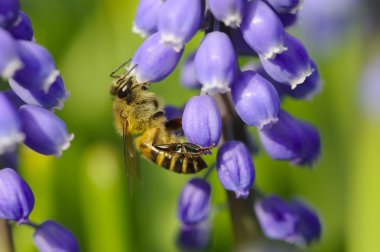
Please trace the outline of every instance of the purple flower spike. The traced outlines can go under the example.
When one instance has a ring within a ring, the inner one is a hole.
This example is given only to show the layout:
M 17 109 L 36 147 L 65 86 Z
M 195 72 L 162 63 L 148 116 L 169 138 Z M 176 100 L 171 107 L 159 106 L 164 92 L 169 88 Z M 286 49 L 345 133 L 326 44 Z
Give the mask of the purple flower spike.
M 162 42 L 172 47 L 175 51 L 179 52 L 183 48 L 184 44 L 190 40 L 194 35 L 199 28 L 202 18 L 202 7 L 201 0 L 167 0 L 163 5 L 160 11 L 158 19 L 158 28 Z
M 0 78 L 2 77 L 5 79 L 11 78 L 17 70 L 21 68 L 22 64 L 19 58 L 17 51 L 16 42 L 8 32 L 0 27 Z
M 182 225 L 177 240 L 179 247 L 186 251 L 189 250 L 195 250 L 205 248 L 209 245 L 210 241 L 210 224 L 207 220 L 197 224 L 191 225 Z
M 202 85 L 198 80 L 196 77 L 194 60 L 195 58 L 195 53 L 191 53 L 185 60 L 182 66 L 180 76 L 181 84 L 185 87 L 191 89 L 199 89 L 203 86 Z
M 177 216 L 183 224 L 190 225 L 196 224 L 207 219 L 210 211 L 210 201 L 211 187 L 205 179 L 194 178 L 189 181 L 184 187 L 181 193 L 179 200 L 179 204 L 177 212 Z
M 20 17 L 19 19 L 9 30 L 13 37 L 17 39 L 31 41 L 34 39 L 34 33 L 31 22 L 29 18 L 24 12 L 20 11 Z
M 187 103 L 185 107 L 182 119 L 182 124 L 185 135 L 189 142 L 196 144 L 203 147 L 208 147 L 213 144 L 217 145 L 221 136 L 222 126 L 221 116 L 218 108 L 214 100 L 210 97 L 206 95 L 192 97 Z
M 17 20 L 19 14 L 20 6 L 19 1 L 17 0 L 1 0 L 0 3 L 0 27 L 8 28 L 12 26 Z
M 246 2 L 245 0 L 209 0 L 208 5 L 211 11 L 215 18 L 223 22 L 226 26 L 231 26 L 229 27 L 235 28 L 239 27 L 242 21 L 245 8 Z
M 138 6 L 134 20 L 133 29 L 131 30 L 135 33 L 139 34 L 144 38 L 156 32 L 157 32 L 158 15 L 160 7 L 163 5 L 163 1 L 159 0 L 140 0 Z
M 297 215 L 287 203 L 280 198 L 274 195 L 272 195 L 256 202 L 254 208 L 257 218 L 262 229 L 265 235 L 269 238 L 273 239 L 286 240 L 294 236 L 299 218 Z
M 21 123 L 17 113 L 17 110 L 4 94 L 0 92 L 0 106 L 1 110 L 0 117 L 0 155 L 4 154 L 5 152 L 12 151 L 16 148 L 17 145 L 23 141 L 25 137 L 21 130 Z
M 310 100 L 320 93 L 321 90 L 323 85 L 323 81 L 320 78 L 319 72 L 317 67 L 313 60 L 312 62 L 311 60 L 311 66 L 314 70 L 310 76 L 308 76 L 302 84 L 297 86 L 295 89 L 288 88 L 287 90 L 287 94 L 292 97 L 296 99 L 301 99 Z
M 310 59 L 308 54 L 305 48 L 301 42 L 297 39 L 289 34 L 285 34 L 285 44 L 288 49 L 284 52 L 276 55 L 273 59 L 267 59 L 263 56 L 259 55 L 263 66 L 266 72 L 275 80 L 282 83 L 286 83 L 291 86 L 292 89 L 296 88 L 296 86 L 304 82 L 306 78 L 312 74 L 313 70 L 311 66 Z
M 143 42 L 143 43 L 138 49 L 132 59 L 130 67 L 134 67 L 132 74 L 136 75 L 136 80 L 140 82 L 144 82 L 148 81 L 153 82 L 157 82 L 162 80 L 168 76 L 175 68 L 179 61 L 184 50 L 177 52 L 163 44 L 160 40 L 159 34 L 155 33 Z
M 254 165 L 248 149 L 242 142 L 236 141 L 229 141 L 224 143 L 218 152 L 217 159 L 217 169 L 219 180 L 225 189 L 236 192 L 236 198 L 245 198 L 249 195 L 249 191 L 253 185 L 254 181 L 255 175 Z
M 63 108 L 63 102 L 68 98 L 69 94 L 66 90 L 61 76 L 58 76 L 57 78 L 50 87 L 47 93 L 41 90 L 29 90 L 19 84 L 14 80 L 9 80 L 9 84 L 15 93 L 25 102 L 30 105 L 32 105 L 46 108 L 47 109 L 57 109 L 59 110 Z
M 53 59 L 49 52 L 43 47 L 33 42 L 27 41 L 18 41 L 18 50 L 24 67 L 16 72 L 13 78 L 18 83 L 24 87 L 30 90 L 43 90 L 46 94 L 50 87 L 56 79 L 59 74 L 58 70 L 57 70 Z
M 79 245 L 74 235 L 67 229 L 61 225 L 53 221 L 49 220 L 41 224 L 36 230 L 33 236 L 34 243 L 40 252 L 50 252 L 54 251 L 59 252 L 79 252 Z
M 270 128 L 265 128 L 259 131 L 260 140 L 265 150 L 273 159 L 280 160 L 289 160 L 291 163 L 299 165 L 310 165 L 314 163 L 319 156 L 320 150 L 320 140 L 318 132 L 314 127 L 309 124 L 294 118 L 281 109 L 278 115 L 279 121 Z
M 301 246 L 308 245 L 314 241 L 318 241 L 321 235 L 321 224 L 317 214 L 310 208 L 299 200 L 295 200 L 290 203 L 290 206 L 295 213 L 299 216 L 299 221 L 295 228 L 295 233 L 294 237 L 290 237 L 287 241 Z
M 281 53 L 287 49 L 284 43 L 284 28 L 279 18 L 275 12 L 263 1 L 259 0 L 260 1 L 251 1 L 248 5 L 246 14 L 241 25 L 241 29 L 245 40 L 257 53 L 263 55 L 263 57 L 268 59 L 273 57 L 277 54 Z
M 301 9 L 303 2 L 303 0 L 267 0 L 268 2 L 277 12 L 282 13 L 289 13 L 294 14 L 299 10 Z
M 240 73 L 233 83 L 231 92 L 236 111 L 242 120 L 247 124 L 251 126 L 255 126 L 261 129 L 266 126 L 270 126 L 278 121 L 277 114 L 280 108 L 280 99 L 275 89 L 270 82 L 253 71 L 246 71 L 241 73 Z
M 27 222 L 30 214 L 34 206 L 34 196 L 32 191 L 28 184 L 17 174 L 17 172 L 10 168 L 5 168 L 0 170 L 0 219 L 3 219 L 16 221 L 20 224 Z
M 68 149 L 70 145 L 70 141 L 74 138 L 74 134 L 68 134 L 65 123 L 53 113 L 42 108 L 29 105 L 22 105 L 19 110 L 22 121 L 23 129 L 26 135 L 25 144 L 35 151 L 45 155 L 54 155 L 58 157 L 61 155 L 64 150 Z
M 202 84 L 202 94 L 206 93 L 212 95 L 219 92 L 223 93 L 227 92 L 231 89 L 229 87 L 236 75 L 237 71 L 237 58 L 231 41 L 225 33 L 214 31 L 206 35 L 202 41 L 196 53 L 195 60 L 195 69 L 197 78 Z

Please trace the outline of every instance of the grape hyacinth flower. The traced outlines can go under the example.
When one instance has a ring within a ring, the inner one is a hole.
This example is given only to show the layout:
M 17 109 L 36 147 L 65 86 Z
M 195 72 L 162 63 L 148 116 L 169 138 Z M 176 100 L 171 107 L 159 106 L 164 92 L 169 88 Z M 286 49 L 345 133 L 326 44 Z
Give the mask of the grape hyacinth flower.
M 160 35 L 161 41 L 165 44 L 173 48 L 176 52 L 180 52 L 185 44 L 191 39 L 199 28 L 201 20 L 202 10 L 202 5 L 201 0 L 194 0 L 190 1 L 186 0 L 166 0 L 163 5 L 160 9 L 158 20 L 158 31 Z
M 309 244 L 320 236 L 320 223 L 316 214 L 309 208 L 296 207 L 296 202 L 287 203 L 276 197 L 269 197 L 267 203 L 254 184 L 255 176 L 255 169 L 253 160 L 247 146 L 251 146 L 251 137 L 247 134 L 249 125 L 258 128 L 261 143 L 269 156 L 275 160 L 286 160 L 297 166 L 314 165 L 320 154 L 320 137 L 316 128 L 307 122 L 294 118 L 282 109 L 280 97 L 307 99 L 315 95 L 322 85 L 317 67 L 300 40 L 287 33 L 285 29 L 297 21 L 303 0 L 255 0 L 251 1 L 235 0 L 216 0 L 202 1 L 168 0 L 162 3 L 155 2 L 151 9 L 144 9 L 151 0 L 142 0 L 138 8 L 135 20 L 135 31 L 137 22 L 141 22 L 140 28 L 149 36 L 136 51 L 128 68 L 138 82 L 158 82 L 163 80 L 176 69 L 186 45 L 199 30 L 205 33 L 196 50 L 188 52 L 181 69 L 180 81 L 183 86 L 201 92 L 187 101 L 182 116 L 182 126 L 186 141 L 202 147 L 212 147 L 209 152 L 216 151 L 216 168 L 219 181 L 227 192 L 228 205 L 234 222 L 234 229 L 239 222 L 244 226 L 255 226 L 257 218 L 261 223 L 265 235 L 272 239 L 279 239 L 295 245 Z M 181 225 L 178 243 L 183 248 L 203 248 L 209 244 L 211 197 L 211 185 L 206 181 L 215 166 L 211 165 L 202 178 L 191 178 L 181 192 L 177 212 Z M 255 59 L 255 67 L 244 69 L 240 64 L 240 55 Z M 243 249 L 251 245 L 257 233 L 245 230 L 244 237 L 250 237 L 251 241 L 244 240 Z M 165 112 L 168 120 L 181 116 L 180 112 L 166 107 Z M 250 206 L 243 218 L 236 209 L 246 209 Z M 202 155 L 206 153 L 198 153 L 186 150 L 192 155 Z M 144 21 L 141 13 L 146 13 L 147 17 Z
M 16 108 L 13 105 L 4 94 L 0 92 L 0 106 L 1 110 L 0 117 L 0 155 L 6 152 L 13 151 L 19 143 L 20 143 L 24 140 L 25 136 L 21 128 L 21 122 L 18 116 Z
M 234 103 L 236 111 L 242 120 L 248 125 L 257 127 L 261 129 L 265 127 L 269 127 L 278 122 L 277 116 L 280 106 L 280 99 L 275 89 L 269 81 L 253 71 L 245 71 L 240 73 L 233 83 L 231 93 Z
M 288 49 L 284 40 L 285 31 L 280 19 L 267 3 L 263 1 L 252 1 L 248 3 L 246 15 L 244 17 L 241 27 L 242 33 L 245 40 L 258 54 L 262 55 L 263 58 L 268 59 L 275 57 L 276 54 L 280 54 Z
M 202 93 L 212 95 L 218 93 L 224 93 L 230 91 L 229 87 L 237 74 L 237 58 L 231 41 L 225 33 L 215 31 L 206 35 L 202 41 L 196 53 L 195 60 L 195 65 L 196 77 L 202 84 Z
M 68 133 L 64 122 L 51 112 L 41 108 L 29 105 L 24 105 L 20 107 L 20 115 L 22 120 L 23 130 L 26 136 L 25 143 L 27 146 L 39 153 L 46 155 L 56 155 L 57 157 L 61 156 L 62 152 L 68 148 L 72 139 L 74 138 L 74 135 Z
M 21 11 L 18 0 L 0 0 L 0 74 L 2 85 L 0 93 L 0 219 L 8 220 L 11 225 L 14 221 L 21 225 L 26 225 L 37 229 L 35 237 L 39 237 L 36 243 L 40 251 L 79 251 L 77 242 L 69 232 L 57 224 L 51 225 L 47 222 L 40 226 L 30 221 L 29 216 L 34 206 L 34 198 L 32 190 L 14 169 L 18 167 L 18 148 L 22 143 L 43 154 L 59 156 L 63 150 L 68 148 L 72 135 L 68 134 L 65 123 L 54 114 L 52 110 L 56 108 L 62 108 L 63 102 L 68 96 L 62 79 L 48 50 L 34 42 L 34 35 L 31 22 L 27 14 Z M 10 237 L 10 229 L 0 231 Z M 4 244 L 9 247 L 13 247 L 12 244 Z M 0 244 L 0 251 L 4 245 Z M 12 243 L 11 238 L 7 242 Z
M 163 1 L 151 0 L 141 0 L 139 3 L 134 20 L 134 22 L 132 30 L 133 32 L 139 34 L 144 38 L 145 38 L 157 32 L 158 14 L 160 9 L 163 4 Z
M 263 231 L 268 238 L 286 241 L 290 243 L 302 246 L 307 245 L 320 238 L 321 232 L 321 225 L 317 215 L 316 215 L 314 211 L 298 200 L 294 200 L 290 202 L 286 202 L 274 194 L 256 202 L 254 207 L 261 227 Z
M 188 101 L 185 107 L 182 120 L 183 129 L 186 136 L 189 141 L 203 147 L 207 147 L 213 145 L 217 145 L 221 136 L 222 124 L 220 114 L 217 106 L 214 100 L 210 97 L 206 95 L 202 95 L 193 97 Z
M 221 183 L 225 189 L 230 190 L 235 192 L 237 198 L 246 198 L 249 194 L 249 190 L 252 188 L 255 176 L 254 165 L 248 149 L 242 142 L 236 141 L 228 141 L 223 144 L 220 149 L 218 153 L 217 160 L 217 166 L 218 176 Z
M 12 220 L 17 222 L 20 224 L 27 222 L 30 214 L 34 206 L 34 196 L 32 191 L 28 184 L 17 174 L 17 172 L 10 168 L 5 168 L 0 170 L 0 219 Z
M 180 221 L 184 224 L 191 225 L 199 223 L 207 219 L 210 211 L 210 200 L 211 188 L 207 181 L 200 179 L 195 178 L 191 180 L 186 184 L 181 193 L 178 204 L 179 206 L 177 214 Z
M 167 46 L 160 41 L 159 33 L 155 33 L 148 38 L 138 49 L 132 59 L 131 63 L 132 75 L 135 75 L 137 81 L 140 82 L 148 82 L 146 81 L 156 82 L 160 81 L 168 76 L 174 69 L 178 63 L 182 55 L 183 49 L 178 52 Z
M 49 220 L 44 222 L 36 228 L 33 237 L 34 242 L 36 246 L 40 252 L 62 251 L 75 252 L 79 252 L 79 246 L 77 241 L 75 237 L 71 232 L 61 225 L 53 221 Z
M 19 14 L 19 19 L 9 30 L 10 34 L 16 39 L 22 40 L 33 41 L 34 39 L 34 32 L 32 26 L 32 24 L 29 18 L 24 12 L 20 11 Z

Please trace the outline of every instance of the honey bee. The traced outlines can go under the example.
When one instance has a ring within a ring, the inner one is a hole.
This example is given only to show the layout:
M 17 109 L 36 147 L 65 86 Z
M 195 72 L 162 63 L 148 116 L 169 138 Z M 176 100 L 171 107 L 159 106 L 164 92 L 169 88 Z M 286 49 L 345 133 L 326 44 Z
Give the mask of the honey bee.
M 148 90 L 150 82 L 139 83 L 131 73 L 133 67 L 120 76 L 114 74 L 123 66 L 129 62 L 126 62 L 109 75 L 115 79 L 111 86 L 110 93 L 113 99 L 113 110 L 114 122 L 117 132 L 123 136 L 124 146 L 124 158 L 127 169 L 127 175 L 129 180 L 128 166 L 130 167 L 134 165 L 135 151 L 134 145 L 144 157 L 164 168 L 174 172 L 187 174 L 199 172 L 207 166 L 201 156 L 209 151 L 214 145 L 204 148 L 195 144 L 187 142 L 181 142 L 181 137 L 177 134 L 179 129 L 182 129 L 181 117 L 169 121 L 164 114 L 162 105 L 153 93 Z M 136 136 L 134 140 L 132 136 Z

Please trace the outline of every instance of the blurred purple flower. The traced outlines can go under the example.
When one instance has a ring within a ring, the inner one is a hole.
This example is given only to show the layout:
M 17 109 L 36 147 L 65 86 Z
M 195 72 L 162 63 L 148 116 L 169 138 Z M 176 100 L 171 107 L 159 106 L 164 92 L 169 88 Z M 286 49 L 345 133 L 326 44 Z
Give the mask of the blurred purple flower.
M 19 1 L 17 0 L 1 0 L 0 3 L 0 27 L 8 28 L 12 26 L 17 20 L 19 14 L 20 6 Z
M 208 221 L 204 221 L 199 223 L 191 225 L 181 225 L 181 227 L 177 240 L 178 246 L 184 250 L 196 250 L 200 249 L 205 248 L 209 245 L 210 241 L 210 224 Z
M 22 62 L 21 62 L 17 51 L 16 42 L 12 37 L 7 31 L 0 27 L 0 78 L 3 77 L 1 78 L 7 79 L 12 77 L 16 71 L 22 67 Z
M 33 237 L 34 242 L 40 252 L 79 252 L 79 245 L 74 235 L 67 229 L 61 225 L 53 221 L 49 220 L 41 224 L 35 231 Z
M 32 41 L 33 39 L 34 41 L 34 32 L 32 26 L 32 24 L 29 18 L 24 12 L 20 11 L 19 14 L 19 19 L 9 30 L 9 31 L 15 39 Z
M 207 219 L 210 211 L 210 201 L 211 187 L 207 181 L 199 178 L 194 178 L 187 183 L 182 190 L 179 200 L 177 214 L 178 217 L 183 224 L 190 225 L 196 224 L 201 222 Z
M 140 0 L 138 6 L 135 16 L 134 21 L 133 27 L 132 31 L 136 33 L 141 35 L 144 38 L 149 36 L 157 31 L 158 15 L 159 11 L 163 4 L 163 1 L 159 0 Z
M 17 172 L 10 168 L 0 169 L 0 219 L 3 219 L 16 221 L 20 224 L 28 222 L 28 218 L 34 206 L 34 196 L 32 191 L 28 185 L 17 173 Z

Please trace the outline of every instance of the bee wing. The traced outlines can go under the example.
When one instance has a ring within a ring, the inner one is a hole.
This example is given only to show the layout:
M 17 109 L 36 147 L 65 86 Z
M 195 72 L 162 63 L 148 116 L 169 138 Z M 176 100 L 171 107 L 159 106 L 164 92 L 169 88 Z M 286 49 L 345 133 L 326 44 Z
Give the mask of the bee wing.
M 136 149 L 135 149 L 133 141 L 133 137 L 129 134 L 127 130 L 128 126 L 127 120 L 123 121 L 123 150 L 124 162 L 126 170 L 127 177 L 130 194 L 132 195 L 132 182 L 130 172 L 131 172 L 133 176 L 138 177 L 139 177 L 139 166 Z

